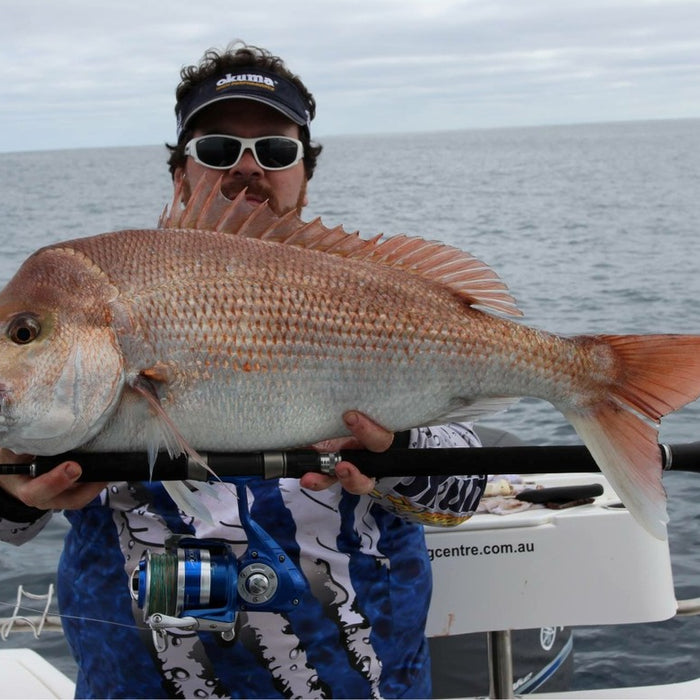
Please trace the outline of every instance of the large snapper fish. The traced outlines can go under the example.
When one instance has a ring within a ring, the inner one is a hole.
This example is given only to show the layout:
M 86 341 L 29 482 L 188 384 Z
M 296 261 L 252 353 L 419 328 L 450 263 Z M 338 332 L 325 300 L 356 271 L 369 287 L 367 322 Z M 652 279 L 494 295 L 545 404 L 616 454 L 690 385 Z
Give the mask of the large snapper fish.
M 305 224 L 294 213 L 278 218 L 264 205 L 251 208 L 242 195 L 230 203 L 215 189 L 212 195 L 198 189 L 183 210 L 177 192 L 158 229 L 119 231 L 52 245 L 33 253 L 0 294 L 0 445 L 13 451 L 46 456 L 74 449 L 133 451 L 255 450 L 293 447 L 347 434 L 341 415 L 356 408 L 393 431 L 453 419 L 473 419 L 526 395 L 550 401 L 570 421 L 627 507 L 653 535 L 665 537 L 666 512 L 657 431 L 659 418 L 700 396 L 700 337 L 679 335 L 558 337 L 504 318 L 519 312 L 504 285 L 487 265 L 452 247 L 408 236 L 367 240 L 315 220 Z

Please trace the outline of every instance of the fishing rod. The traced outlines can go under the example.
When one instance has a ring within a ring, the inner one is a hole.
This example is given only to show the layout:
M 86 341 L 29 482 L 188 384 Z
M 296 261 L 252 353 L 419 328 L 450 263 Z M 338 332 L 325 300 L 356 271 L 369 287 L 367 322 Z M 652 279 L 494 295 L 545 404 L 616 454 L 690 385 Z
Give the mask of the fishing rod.
M 146 550 L 129 578 L 129 593 L 144 614 L 144 622 L 151 630 L 155 648 L 162 652 L 169 645 L 166 628 L 201 629 L 221 634 L 223 640 L 232 640 L 239 610 L 283 612 L 295 609 L 307 592 L 308 583 L 293 561 L 267 532 L 250 518 L 244 477 L 299 477 L 310 470 L 332 475 L 340 461 L 349 460 L 370 476 L 466 475 L 473 474 L 595 472 L 599 470 L 588 450 L 582 446 L 534 446 L 422 449 L 393 448 L 380 454 L 358 449 L 323 453 L 310 449 L 282 451 L 239 452 L 208 452 L 201 455 L 208 467 L 222 480 L 230 479 L 235 484 L 239 515 L 249 546 L 240 558 L 228 542 L 177 535 L 167 539 L 163 551 Z M 0 465 L 0 473 L 39 476 L 64 461 L 73 460 L 82 465 L 82 481 L 208 480 L 213 477 L 206 467 L 185 455 L 173 458 L 159 452 L 151 474 L 147 453 L 94 453 L 75 451 L 52 457 L 39 457 L 27 465 Z M 663 469 L 700 471 L 700 442 L 680 445 L 658 445 Z M 564 488 L 543 489 L 548 507 L 566 507 L 589 502 L 603 490 L 599 488 L 589 494 Z M 526 491 L 517 497 L 539 503 L 541 499 L 524 498 Z
M 199 454 L 210 471 L 187 455 L 171 457 L 165 452 L 159 453 L 151 471 L 147 452 L 86 452 L 74 451 L 48 457 L 37 457 L 29 464 L 0 464 L 0 475 L 21 474 L 36 477 L 69 460 L 78 462 L 82 468 L 81 482 L 126 481 L 210 480 L 213 472 L 220 478 L 254 476 L 267 479 L 288 477 L 298 478 L 308 471 L 332 475 L 340 461 L 352 462 L 365 474 L 372 477 L 448 475 L 569 473 L 601 471 L 584 445 L 555 446 L 522 446 L 501 447 L 420 449 L 395 448 L 379 453 L 364 450 L 344 449 L 333 452 L 321 452 L 311 449 L 247 452 L 204 452 Z M 659 444 L 663 470 L 700 472 L 700 441 L 683 444 Z

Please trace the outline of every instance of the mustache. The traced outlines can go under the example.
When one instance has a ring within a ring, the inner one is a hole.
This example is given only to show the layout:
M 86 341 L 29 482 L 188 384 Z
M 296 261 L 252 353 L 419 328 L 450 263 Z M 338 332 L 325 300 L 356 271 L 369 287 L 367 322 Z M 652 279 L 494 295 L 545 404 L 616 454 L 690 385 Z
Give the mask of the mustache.
M 247 177 L 237 177 L 229 181 L 222 182 L 221 187 L 222 194 L 228 199 L 233 200 L 241 191 L 245 189 L 248 195 L 258 198 L 262 201 L 268 200 L 273 201 L 272 189 L 261 183 L 255 178 Z

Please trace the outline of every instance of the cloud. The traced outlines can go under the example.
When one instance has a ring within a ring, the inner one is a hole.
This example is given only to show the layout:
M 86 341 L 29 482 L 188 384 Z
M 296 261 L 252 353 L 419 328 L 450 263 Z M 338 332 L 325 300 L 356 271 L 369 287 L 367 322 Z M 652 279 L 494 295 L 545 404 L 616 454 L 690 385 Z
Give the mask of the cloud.
M 181 66 L 197 61 L 205 49 L 240 38 L 279 53 L 310 87 L 319 101 L 316 134 L 422 130 L 700 116 L 700 8 L 695 0 L 596 0 L 575 4 L 551 0 L 339 0 L 268 1 L 259 9 L 236 6 L 224 0 L 207 0 L 195 6 L 183 0 L 128 0 L 95 3 L 90 0 L 0 0 L 4 20 L 0 27 L 0 60 L 3 66 L 3 98 L 0 104 L 0 150 L 160 143 L 174 137 L 173 94 Z

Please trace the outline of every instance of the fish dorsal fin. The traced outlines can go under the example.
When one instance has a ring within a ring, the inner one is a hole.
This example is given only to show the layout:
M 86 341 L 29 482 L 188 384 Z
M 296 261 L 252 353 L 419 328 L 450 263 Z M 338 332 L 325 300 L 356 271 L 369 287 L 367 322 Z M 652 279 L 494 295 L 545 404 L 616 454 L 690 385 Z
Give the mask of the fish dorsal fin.
M 380 234 L 371 239 L 361 238 L 358 232 L 349 233 L 341 226 L 328 228 L 318 218 L 306 223 L 293 211 L 278 217 L 266 203 L 255 205 L 246 201 L 244 190 L 230 201 L 221 193 L 220 182 L 213 187 L 202 178 L 183 207 L 180 203 L 182 199 L 182 181 L 176 186 L 171 206 L 165 209 L 159 221 L 159 228 L 197 229 L 232 234 L 314 250 L 341 257 L 362 260 L 407 272 L 443 286 L 466 304 L 480 306 L 513 316 L 522 315 L 506 286 L 488 265 L 470 254 L 448 245 L 418 237 L 401 235 L 385 238 Z

